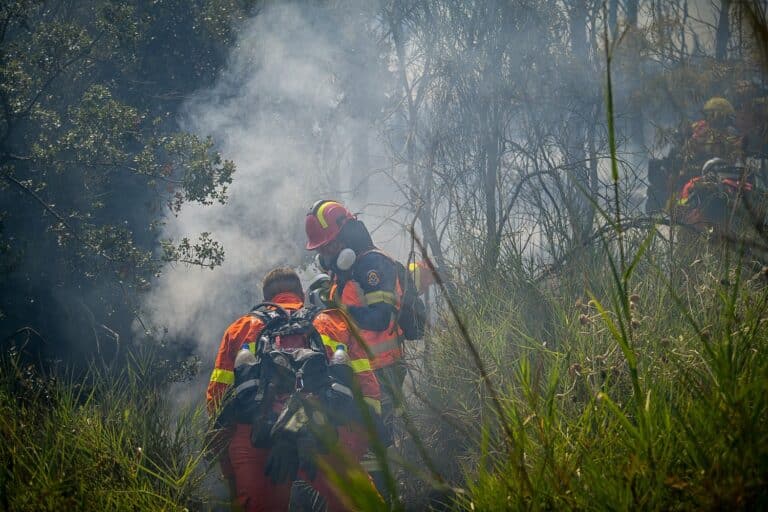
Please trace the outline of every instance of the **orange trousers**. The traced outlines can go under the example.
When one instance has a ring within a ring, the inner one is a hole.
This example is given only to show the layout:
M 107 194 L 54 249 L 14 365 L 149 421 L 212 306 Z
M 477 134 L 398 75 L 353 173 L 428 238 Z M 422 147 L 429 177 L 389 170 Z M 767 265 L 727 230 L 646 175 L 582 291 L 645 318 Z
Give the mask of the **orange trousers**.
M 274 484 L 270 478 L 263 473 L 270 453 L 269 449 L 255 448 L 250 443 L 251 425 L 239 424 L 235 427 L 228 449 L 228 453 L 234 475 L 238 501 L 244 512 L 283 512 L 288 510 L 292 483 Z M 369 448 L 364 433 L 348 427 L 338 427 L 339 444 L 354 459 L 359 461 Z M 317 477 L 310 483 L 327 502 L 329 512 L 339 512 L 347 510 L 328 481 L 319 471 Z M 335 457 L 332 453 L 322 456 L 327 463 L 337 471 L 343 468 L 342 457 Z M 305 475 L 300 470 L 298 478 L 306 481 Z

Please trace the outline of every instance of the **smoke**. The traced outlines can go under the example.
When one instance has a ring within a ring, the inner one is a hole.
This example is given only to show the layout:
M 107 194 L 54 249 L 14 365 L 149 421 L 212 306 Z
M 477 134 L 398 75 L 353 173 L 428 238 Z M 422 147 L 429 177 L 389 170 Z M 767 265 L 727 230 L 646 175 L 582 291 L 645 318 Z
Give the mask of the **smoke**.
M 214 137 L 224 158 L 235 160 L 237 169 L 227 204 L 210 206 L 187 205 L 177 217 L 168 217 L 164 235 L 173 239 L 208 231 L 225 246 L 226 262 L 214 271 L 179 265 L 167 268 L 144 303 L 145 315 L 152 325 L 165 327 L 168 340 L 194 340 L 203 363 L 201 378 L 207 379 L 221 337 L 226 326 L 260 300 L 260 282 L 265 272 L 278 265 L 307 266 L 313 256 L 304 249 L 304 215 L 316 199 L 333 198 L 342 200 L 354 211 L 366 211 L 361 218 L 375 229 L 398 194 L 389 175 L 380 171 L 388 166 L 376 121 L 382 112 L 389 72 L 373 34 L 375 28 L 359 21 L 374 19 L 352 8 L 320 8 L 285 4 L 268 8 L 244 24 L 227 63 L 214 87 L 196 94 L 185 107 L 181 123 L 184 129 Z M 383 247 L 398 252 L 401 247 L 390 243 L 394 234 L 403 230 L 392 224 L 374 234 Z

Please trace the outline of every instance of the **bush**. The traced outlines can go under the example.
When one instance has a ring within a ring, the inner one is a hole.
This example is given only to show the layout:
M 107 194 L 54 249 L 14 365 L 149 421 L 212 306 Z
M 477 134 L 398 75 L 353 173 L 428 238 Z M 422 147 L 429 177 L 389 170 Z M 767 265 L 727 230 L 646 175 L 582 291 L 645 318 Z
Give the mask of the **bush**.
M 88 375 L 80 379 L 60 375 L 46 376 L 33 365 L 24 364 L 20 352 L 12 352 L 2 357 L 0 375 L 0 432 L 5 441 L 0 447 L 3 470 L 0 477 L 1 509 L 6 510 L 175 510 L 200 509 L 205 500 L 201 485 L 205 470 L 201 460 L 204 419 L 201 409 L 178 412 L 174 410 L 164 390 L 168 388 L 151 375 L 154 367 L 153 357 L 147 354 L 133 357 L 125 369 L 118 372 L 92 366 Z

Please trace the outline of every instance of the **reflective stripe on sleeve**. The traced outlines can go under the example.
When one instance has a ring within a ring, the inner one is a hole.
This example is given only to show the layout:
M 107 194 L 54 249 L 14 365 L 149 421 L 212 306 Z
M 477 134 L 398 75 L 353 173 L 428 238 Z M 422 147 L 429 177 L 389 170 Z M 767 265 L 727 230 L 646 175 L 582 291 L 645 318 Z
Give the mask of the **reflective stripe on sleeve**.
M 324 334 L 320 334 L 323 345 L 328 347 L 332 349 L 332 352 L 336 350 L 337 346 L 341 345 L 348 354 L 348 349 L 347 345 L 336 340 Z
M 234 384 L 235 378 L 234 371 L 230 370 L 220 369 L 217 368 L 213 370 L 210 381 L 228 385 Z
M 363 469 L 368 472 L 377 472 L 383 470 L 382 465 L 380 464 L 376 455 L 369 451 L 362 458 L 360 464 Z
M 381 291 L 376 291 L 370 292 L 364 295 L 366 302 L 369 305 L 379 303 L 385 303 L 389 304 L 393 306 L 397 306 L 397 300 L 395 294 L 391 292 Z
M 381 413 L 381 405 L 380 401 L 370 397 L 363 397 L 363 400 L 372 408 L 373 408 L 376 413 L 380 415 Z
M 366 371 L 372 371 L 372 367 L 368 358 L 364 358 L 362 359 L 357 359 L 349 361 L 352 368 L 354 373 L 358 373 Z
M 358 359 L 350 360 L 350 365 L 352 368 L 354 373 L 359 373 L 365 371 L 371 371 L 372 369 L 370 362 L 368 358 Z M 334 352 L 340 344 L 344 349 L 349 354 L 347 345 L 336 340 L 326 335 L 321 334 L 321 338 L 324 346 L 330 347 Z

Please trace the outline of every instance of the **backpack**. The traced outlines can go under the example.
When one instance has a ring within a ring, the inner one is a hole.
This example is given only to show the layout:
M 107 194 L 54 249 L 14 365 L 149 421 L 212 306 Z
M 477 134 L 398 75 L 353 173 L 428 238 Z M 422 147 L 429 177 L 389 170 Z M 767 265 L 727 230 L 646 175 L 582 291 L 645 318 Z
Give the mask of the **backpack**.
M 376 249 L 368 252 L 376 252 L 384 256 L 395 264 L 398 279 L 402 290 L 402 295 L 400 298 L 400 309 L 398 313 L 397 322 L 403 333 L 405 339 L 410 340 L 414 340 L 423 338 L 425 330 L 426 320 L 426 307 L 419 295 L 412 275 L 402 263 L 383 252 Z
M 235 395 L 233 403 L 237 423 L 250 423 L 253 427 L 251 441 L 255 447 L 267 447 L 270 443 L 270 432 L 280 414 L 272 410 L 276 397 L 291 394 L 298 391 L 321 391 L 329 384 L 328 360 L 320 335 L 314 327 L 313 320 L 321 310 L 313 307 L 306 307 L 290 312 L 275 303 L 264 302 L 254 307 L 250 314 L 265 323 L 256 344 L 256 361 L 252 364 L 244 364 L 235 369 Z M 303 348 L 283 347 L 284 342 L 297 346 L 296 339 L 301 337 Z

